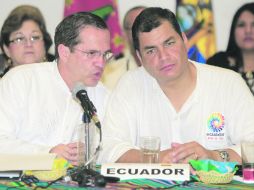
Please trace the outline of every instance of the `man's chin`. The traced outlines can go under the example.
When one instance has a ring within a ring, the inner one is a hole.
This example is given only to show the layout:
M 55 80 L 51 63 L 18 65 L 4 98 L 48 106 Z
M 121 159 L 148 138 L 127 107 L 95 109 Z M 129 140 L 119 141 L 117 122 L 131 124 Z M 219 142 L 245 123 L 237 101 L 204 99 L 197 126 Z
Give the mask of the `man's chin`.
M 91 81 L 86 84 L 87 87 L 93 87 L 97 85 L 99 81 L 97 80 L 95 81 Z

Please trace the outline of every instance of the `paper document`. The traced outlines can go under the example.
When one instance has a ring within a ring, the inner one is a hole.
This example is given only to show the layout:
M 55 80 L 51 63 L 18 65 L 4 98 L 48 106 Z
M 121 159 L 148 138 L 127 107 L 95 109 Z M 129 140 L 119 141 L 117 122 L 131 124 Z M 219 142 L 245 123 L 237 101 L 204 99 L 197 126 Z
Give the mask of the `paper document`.
M 0 171 L 4 171 L 23 170 L 51 170 L 53 165 L 53 162 L 56 156 L 55 154 L 51 154 L 47 153 L 49 154 L 0 154 Z

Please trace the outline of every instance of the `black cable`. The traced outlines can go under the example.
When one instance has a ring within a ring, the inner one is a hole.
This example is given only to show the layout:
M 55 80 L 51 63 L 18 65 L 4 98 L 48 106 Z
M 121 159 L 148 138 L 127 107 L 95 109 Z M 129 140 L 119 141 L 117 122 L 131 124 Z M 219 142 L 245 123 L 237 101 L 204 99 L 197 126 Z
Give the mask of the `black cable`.
M 49 187 L 54 183 L 63 179 L 63 177 L 60 177 L 55 180 L 52 181 L 47 183 L 47 185 L 37 185 L 40 181 L 34 176 L 30 175 L 32 176 L 25 175 L 20 178 L 20 181 L 13 181 L 13 183 L 17 183 L 19 185 L 17 186 L 10 186 L 5 189 L 7 190 L 16 189 L 20 189 L 22 187 L 28 187 L 32 188 L 32 186 L 36 186 L 32 189 L 35 190 L 39 188 L 45 189 Z M 19 183 L 22 182 L 23 184 Z

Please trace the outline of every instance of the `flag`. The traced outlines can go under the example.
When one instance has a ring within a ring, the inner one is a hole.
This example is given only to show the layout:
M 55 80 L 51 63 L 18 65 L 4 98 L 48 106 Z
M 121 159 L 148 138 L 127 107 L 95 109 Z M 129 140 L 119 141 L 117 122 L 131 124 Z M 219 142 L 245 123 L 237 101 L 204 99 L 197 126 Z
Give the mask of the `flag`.
M 216 42 L 214 24 L 212 6 L 211 0 L 177 0 L 176 7 L 176 16 L 182 30 L 186 35 L 188 39 L 188 55 L 189 59 L 203 63 L 216 52 Z
M 65 0 L 64 17 L 65 15 L 65 17 L 74 13 L 84 11 L 91 12 L 99 16 L 104 19 L 108 26 L 111 34 L 111 47 L 112 51 L 116 57 L 122 54 L 124 48 L 124 44 L 122 32 L 119 22 L 119 19 L 117 5 L 117 0 Z

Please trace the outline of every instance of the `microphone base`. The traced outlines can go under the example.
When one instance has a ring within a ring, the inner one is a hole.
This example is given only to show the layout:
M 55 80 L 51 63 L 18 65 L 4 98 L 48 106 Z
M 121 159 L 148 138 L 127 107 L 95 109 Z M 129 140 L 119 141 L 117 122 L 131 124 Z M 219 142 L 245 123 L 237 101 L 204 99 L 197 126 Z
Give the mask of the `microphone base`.
M 99 173 L 92 169 L 83 167 L 84 168 L 80 168 L 78 167 L 74 169 L 72 169 L 71 173 L 73 174 L 70 174 L 72 181 L 74 181 L 78 182 L 80 188 L 81 187 L 105 187 L 105 186 L 107 182 L 105 177 Z

